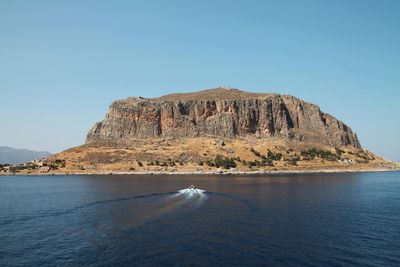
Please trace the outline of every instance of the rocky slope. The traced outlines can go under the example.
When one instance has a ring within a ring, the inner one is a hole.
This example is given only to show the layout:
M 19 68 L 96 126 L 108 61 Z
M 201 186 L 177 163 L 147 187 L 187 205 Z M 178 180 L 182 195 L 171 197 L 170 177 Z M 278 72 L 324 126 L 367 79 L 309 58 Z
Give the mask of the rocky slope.
M 135 143 L 137 139 L 160 138 L 196 138 L 200 137 L 215 138 L 243 139 L 250 136 L 266 140 L 284 140 L 291 141 L 312 142 L 335 147 L 348 146 L 356 148 L 361 148 L 358 138 L 347 125 L 328 114 L 321 111 L 318 106 L 287 95 L 253 93 L 232 89 L 218 88 L 193 93 L 169 95 L 157 98 L 132 97 L 112 103 L 103 121 L 96 123 L 87 136 L 86 144 L 119 142 L 126 143 Z

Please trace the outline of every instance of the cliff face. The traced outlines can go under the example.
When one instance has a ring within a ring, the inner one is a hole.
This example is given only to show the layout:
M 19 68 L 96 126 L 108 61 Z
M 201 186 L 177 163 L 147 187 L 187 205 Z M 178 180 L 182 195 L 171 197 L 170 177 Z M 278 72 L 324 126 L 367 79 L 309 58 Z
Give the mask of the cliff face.
M 231 89 L 220 88 L 185 94 L 174 94 L 152 99 L 138 98 L 130 98 L 113 102 L 104 120 L 95 124 L 88 134 L 86 143 L 107 142 L 132 142 L 136 139 L 163 137 L 183 138 L 188 137 L 205 137 L 242 138 L 253 135 L 259 138 L 291 140 L 311 142 L 315 142 L 336 147 L 343 146 L 361 147 L 356 135 L 347 125 L 328 114 L 324 113 L 315 105 L 290 96 L 275 94 L 262 94 L 252 93 Z

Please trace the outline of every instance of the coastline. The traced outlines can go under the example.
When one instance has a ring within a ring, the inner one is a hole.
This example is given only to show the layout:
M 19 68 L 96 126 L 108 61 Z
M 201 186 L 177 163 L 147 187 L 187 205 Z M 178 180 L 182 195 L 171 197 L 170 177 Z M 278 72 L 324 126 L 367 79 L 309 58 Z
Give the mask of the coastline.
M 175 176 L 187 175 L 206 176 L 206 175 L 229 176 L 247 175 L 251 176 L 270 175 L 300 174 L 315 174 L 322 173 L 320 174 L 337 173 L 355 173 L 378 172 L 393 172 L 400 171 L 400 168 L 374 168 L 369 169 L 330 169 L 308 170 L 273 170 L 267 171 L 263 170 L 251 171 L 227 170 L 203 171 L 135 171 L 129 172 L 125 171 L 103 172 L 64 172 L 66 173 L 59 172 L 37 173 L 0 173 L 0 176 L 73 176 L 84 175 L 88 176 L 105 175 L 123 175 L 144 176 L 148 176 L 152 175 L 156 176 L 161 175 L 177 175 Z

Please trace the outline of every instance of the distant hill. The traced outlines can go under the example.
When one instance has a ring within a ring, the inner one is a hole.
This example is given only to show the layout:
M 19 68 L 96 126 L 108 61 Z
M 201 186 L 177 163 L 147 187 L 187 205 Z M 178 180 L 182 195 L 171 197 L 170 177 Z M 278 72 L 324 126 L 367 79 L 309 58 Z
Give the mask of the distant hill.
M 47 157 L 51 155 L 51 153 L 44 151 L 35 151 L 24 149 L 16 149 L 9 147 L 3 146 L 1 147 L 0 148 L 0 164 L 18 164 L 27 162 L 36 159 L 43 158 Z

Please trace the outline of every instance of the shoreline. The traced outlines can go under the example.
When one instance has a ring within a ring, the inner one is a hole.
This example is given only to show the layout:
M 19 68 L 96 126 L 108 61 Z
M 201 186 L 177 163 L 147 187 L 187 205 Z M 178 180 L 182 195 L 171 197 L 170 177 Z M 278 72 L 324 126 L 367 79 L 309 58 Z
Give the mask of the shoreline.
M 84 175 L 89 176 L 102 175 L 100 176 L 109 175 L 122 176 L 122 175 L 145 176 L 172 175 L 180 176 L 183 175 L 189 175 L 204 176 L 208 175 L 229 176 L 247 175 L 251 176 L 268 175 L 300 174 L 316 174 L 321 173 L 325 174 L 334 173 L 354 173 L 377 172 L 393 172 L 400 171 L 400 168 L 378 168 L 374 169 L 331 169 L 309 170 L 276 170 L 266 171 L 262 170 L 254 171 L 243 171 L 235 170 L 237 171 L 227 170 L 203 171 L 145 171 L 121 172 L 117 171 L 111 172 L 89 172 L 59 173 L 13 173 L 15 174 L 7 173 L 0 173 L 0 176 L 75 176 Z

